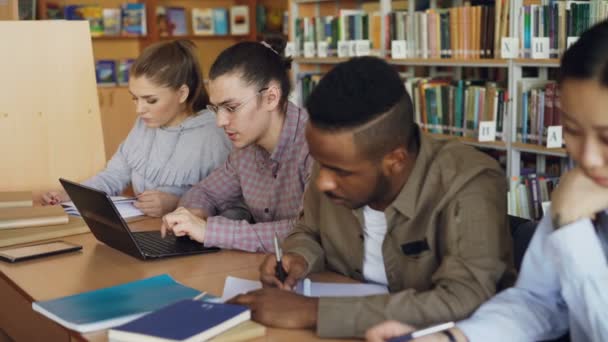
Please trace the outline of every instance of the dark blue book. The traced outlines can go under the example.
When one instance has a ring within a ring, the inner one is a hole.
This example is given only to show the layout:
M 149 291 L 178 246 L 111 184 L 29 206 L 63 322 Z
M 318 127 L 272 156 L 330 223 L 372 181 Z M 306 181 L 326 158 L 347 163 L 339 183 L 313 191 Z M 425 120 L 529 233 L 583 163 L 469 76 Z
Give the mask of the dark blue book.
M 178 283 L 168 275 L 164 274 L 154 277 L 106 288 L 51 300 L 32 303 L 33 310 L 38 312 L 67 328 L 80 332 L 87 332 L 104 329 L 120 325 L 140 317 L 145 314 L 181 300 L 194 297 L 201 292 Z
M 190 299 L 191 300 L 183 300 L 165 307 L 124 325 L 111 329 L 108 335 L 109 339 L 124 342 L 141 341 L 204 341 L 214 337 L 231 328 L 250 319 L 250 311 L 246 306 L 199 301 Z

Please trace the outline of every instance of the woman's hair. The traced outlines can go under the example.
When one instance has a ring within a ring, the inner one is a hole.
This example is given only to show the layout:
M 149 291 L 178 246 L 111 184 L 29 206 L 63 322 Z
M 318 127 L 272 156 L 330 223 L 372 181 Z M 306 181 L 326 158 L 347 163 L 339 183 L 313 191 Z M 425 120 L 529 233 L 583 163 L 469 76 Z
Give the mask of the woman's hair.
M 196 46 L 191 41 L 185 40 L 175 40 L 177 41 L 162 42 L 154 44 L 146 48 L 135 61 L 130 70 L 130 77 L 139 77 L 144 76 L 156 84 L 176 90 L 185 84 L 189 89 L 189 94 L 186 100 L 187 109 L 195 113 L 205 108 L 209 101 L 207 92 L 204 87 L 202 72 L 198 58 Z
M 241 78 L 248 84 L 256 85 L 260 89 L 267 86 L 270 81 L 274 80 L 280 83 L 281 91 L 281 96 L 280 103 L 283 107 L 287 102 L 291 87 L 288 71 L 291 66 L 291 58 L 284 58 L 284 51 L 286 44 L 285 40 L 278 38 L 274 38 L 261 43 L 257 42 L 242 42 L 234 45 L 221 52 L 212 65 L 209 74 L 210 79 L 213 80 L 223 75 L 235 72 L 240 74 Z
M 559 81 L 560 83 L 568 79 L 591 80 L 596 80 L 603 86 L 608 87 L 608 19 L 595 25 L 583 33 L 577 41 L 569 48 L 565 52 L 561 60 L 559 73 Z

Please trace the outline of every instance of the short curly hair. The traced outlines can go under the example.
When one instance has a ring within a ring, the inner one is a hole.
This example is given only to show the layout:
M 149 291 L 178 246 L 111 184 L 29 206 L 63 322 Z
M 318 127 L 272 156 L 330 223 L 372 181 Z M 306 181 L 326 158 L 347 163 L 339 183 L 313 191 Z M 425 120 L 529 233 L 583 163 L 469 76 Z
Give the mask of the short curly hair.
M 374 57 L 359 57 L 339 64 L 322 78 L 309 97 L 306 104 L 311 124 L 316 128 L 329 131 L 336 131 L 353 130 L 355 142 L 368 157 L 378 157 L 400 145 L 410 149 L 413 141 L 417 136 L 417 130 L 413 118 L 413 107 L 412 102 L 397 71 L 384 60 Z

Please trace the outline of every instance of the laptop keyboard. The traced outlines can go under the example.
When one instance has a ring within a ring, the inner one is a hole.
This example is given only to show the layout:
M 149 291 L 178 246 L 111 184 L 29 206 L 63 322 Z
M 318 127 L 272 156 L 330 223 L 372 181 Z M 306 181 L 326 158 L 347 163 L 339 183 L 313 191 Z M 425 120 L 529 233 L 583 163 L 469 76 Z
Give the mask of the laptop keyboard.
M 199 251 L 204 249 L 203 245 L 195 241 L 193 241 L 188 238 L 177 238 L 172 235 L 168 235 L 163 239 L 158 231 L 148 231 L 146 232 L 138 232 L 133 234 L 134 237 L 141 249 L 147 253 L 153 255 L 161 255 Z

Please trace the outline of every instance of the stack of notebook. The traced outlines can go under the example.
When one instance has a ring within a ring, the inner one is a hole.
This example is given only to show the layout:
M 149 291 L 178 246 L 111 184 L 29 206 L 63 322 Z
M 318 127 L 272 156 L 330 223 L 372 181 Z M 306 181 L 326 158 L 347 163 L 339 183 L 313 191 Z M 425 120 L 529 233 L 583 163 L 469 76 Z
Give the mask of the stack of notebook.
M 31 192 L 0 192 L 0 247 L 29 242 L 88 232 L 89 230 L 83 220 L 69 217 L 60 206 L 33 206 L 32 196 Z

